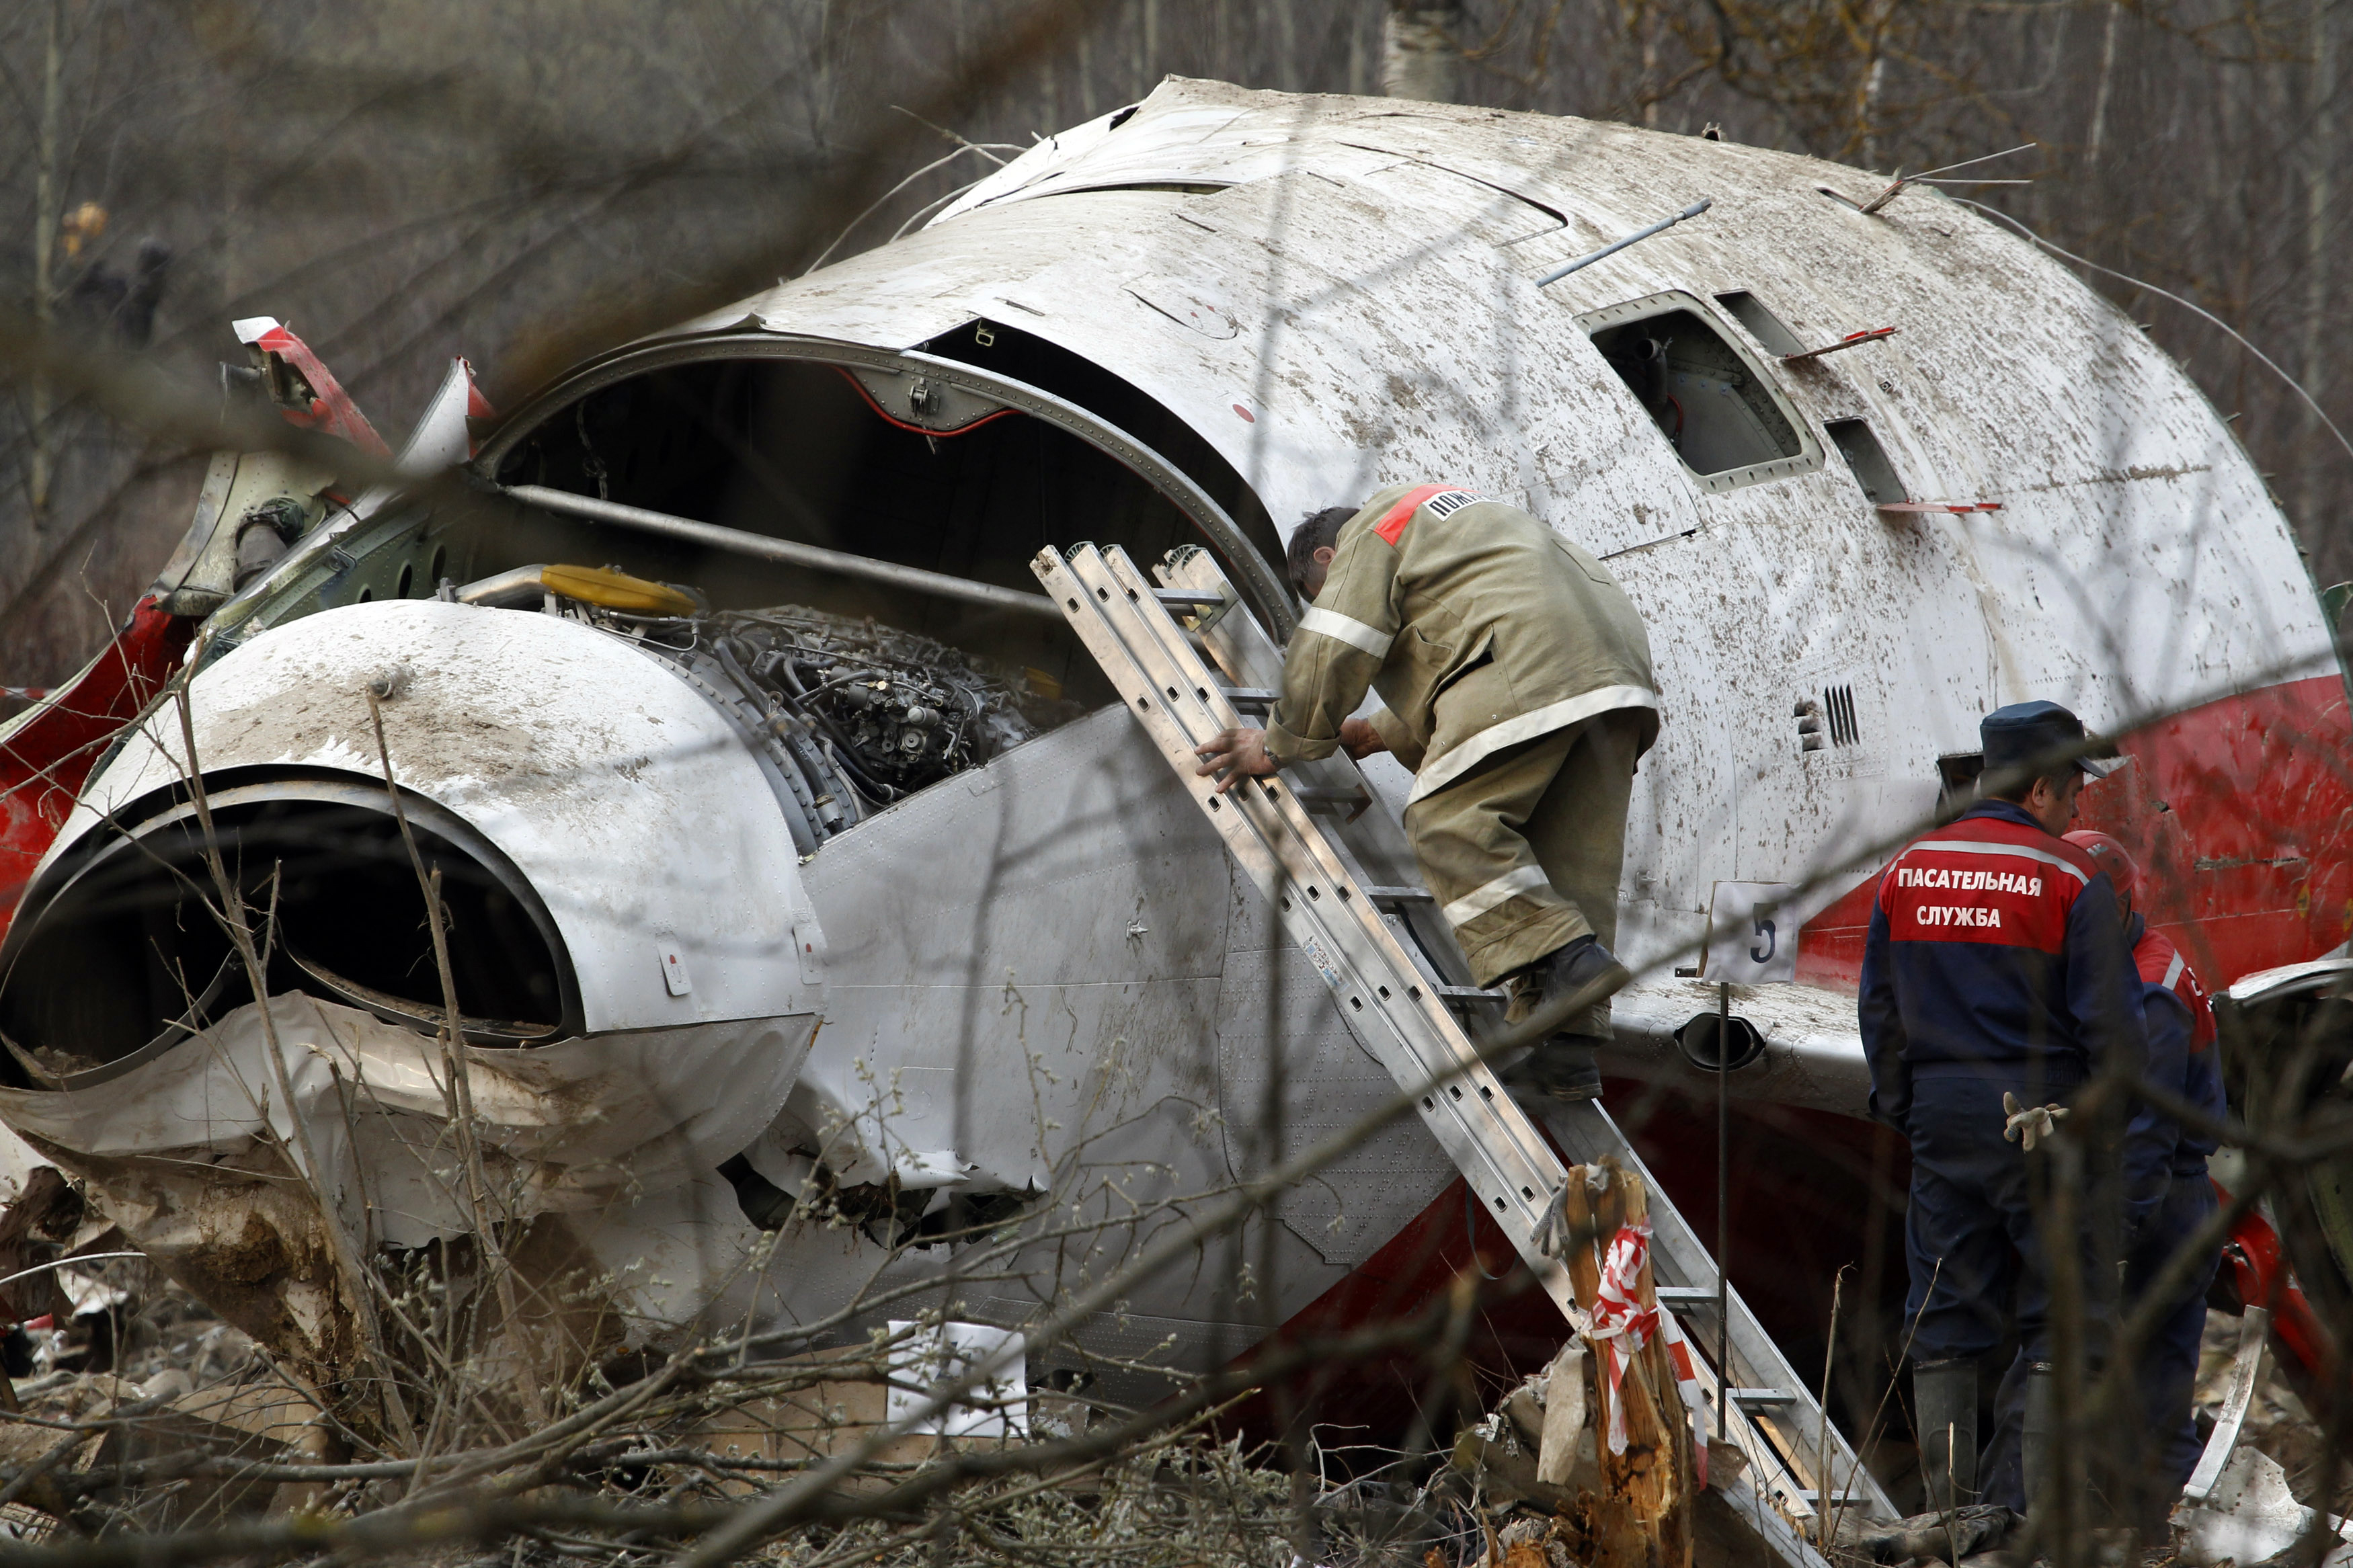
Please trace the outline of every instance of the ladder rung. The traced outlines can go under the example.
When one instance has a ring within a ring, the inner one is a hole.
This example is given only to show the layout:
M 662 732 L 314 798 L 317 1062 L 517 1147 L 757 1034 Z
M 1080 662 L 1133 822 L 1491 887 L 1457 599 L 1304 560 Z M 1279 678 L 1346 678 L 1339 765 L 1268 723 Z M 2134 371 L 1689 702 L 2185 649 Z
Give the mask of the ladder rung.
M 1173 608 L 1211 607 L 1226 602 L 1224 595 L 1211 592 L 1160 587 L 1153 590 L 1154 595 L 1162 605 Z
M 1312 812 L 1358 811 L 1369 805 L 1370 797 L 1366 792 L 1358 788 L 1332 788 L 1318 786 L 1295 786 L 1293 793 L 1301 805 Z
M 1508 994 L 1503 991 L 1467 986 L 1440 985 L 1432 988 L 1434 993 L 1441 1001 L 1451 1004 L 1485 1004 L 1504 1005 L 1508 1003 Z
M 1366 896 L 1376 904 L 1435 903 L 1434 895 L 1426 889 L 1409 886 L 1369 885 L 1365 888 Z
M 1695 1308 L 1715 1309 L 1717 1300 L 1717 1291 L 1714 1287 L 1659 1286 L 1655 1288 L 1655 1297 L 1660 1303 L 1683 1311 Z
M 1728 1391 L 1731 1401 L 1744 1408 L 1786 1405 L 1798 1403 L 1798 1395 L 1791 1391 L 1769 1388 L 1736 1388 Z
M 1263 711 L 1271 708 L 1280 696 L 1278 692 L 1264 688 L 1221 688 L 1223 694 L 1237 710 L 1246 711 Z
M 1864 1503 L 1867 1500 L 1863 1493 L 1841 1490 L 1831 1492 L 1829 1500 L 1831 1504 L 1841 1506 Z M 1820 1493 L 1810 1489 L 1801 1489 L 1796 1494 L 1805 1501 L 1819 1507 L 1822 1500 Z

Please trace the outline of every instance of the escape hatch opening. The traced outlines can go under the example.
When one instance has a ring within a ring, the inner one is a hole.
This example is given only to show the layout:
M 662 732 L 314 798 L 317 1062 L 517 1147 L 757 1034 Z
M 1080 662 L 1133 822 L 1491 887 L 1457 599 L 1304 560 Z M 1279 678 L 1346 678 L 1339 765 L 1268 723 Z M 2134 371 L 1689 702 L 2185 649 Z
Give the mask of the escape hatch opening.
M 1698 298 L 1671 290 L 1582 316 L 1578 323 L 1702 489 L 1712 492 L 1802 472 L 1820 466 L 1820 448 L 1783 400 L 1778 385 L 1759 359 L 1717 327 Z
M 660 363 L 587 388 L 495 444 L 490 455 L 501 483 L 539 485 L 1030 594 L 1039 591 L 1029 562 L 1042 547 L 1118 543 L 1147 572 L 1172 548 L 1209 543 L 1188 512 L 1132 468 L 1050 419 L 1019 409 L 998 409 L 951 429 L 923 429 L 882 406 L 849 367 L 815 358 L 766 355 L 749 343 L 740 352 Z M 580 561 L 692 589 L 715 611 L 754 611 L 790 605 L 874 622 L 949 646 L 1026 678 L 1082 711 L 1119 700 L 1065 624 L 538 511 L 512 510 L 477 534 L 470 569 L 479 577 L 538 561 Z M 982 322 L 976 347 L 969 325 L 948 353 L 1074 403 L 1145 444 L 1223 506 L 1261 563 L 1280 564 L 1281 542 L 1255 499 L 1208 447 L 1155 405 L 1094 366 L 1071 367 L 1006 327 Z
M 1906 489 L 1865 418 L 1853 417 L 1827 421 L 1825 428 L 1849 465 L 1867 499 L 1876 505 L 1889 505 L 1907 500 Z

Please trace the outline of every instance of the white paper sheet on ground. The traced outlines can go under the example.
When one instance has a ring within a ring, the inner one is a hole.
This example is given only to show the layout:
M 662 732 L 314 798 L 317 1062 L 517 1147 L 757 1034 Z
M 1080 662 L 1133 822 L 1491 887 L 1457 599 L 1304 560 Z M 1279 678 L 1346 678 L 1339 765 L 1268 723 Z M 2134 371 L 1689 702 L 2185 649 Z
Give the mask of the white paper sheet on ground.
M 2279 1462 L 2250 1446 L 2241 1446 L 2232 1454 L 2207 1504 L 2176 1519 L 2184 1528 L 2180 1561 L 2206 1568 L 2227 1562 L 2254 1563 L 2273 1559 L 2298 1541 L 2315 1518 L 2313 1510 L 2297 1502 L 2287 1483 L 2285 1473 Z M 2353 1546 L 2338 1545 L 2322 1560 L 2327 1568 L 2343 1568 L 2353 1560 Z M 2344 1524 L 2332 1519 L 2341 1537 Z
M 1580 1337 L 1571 1336 L 1548 1370 L 1537 1479 L 1552 1486 L 1566 1485 L 1577 1459 L 1578 1438 L 1586 1424 L 1585 1343 Z
M 931 1329 L 909 1321 L 892 1321 L 888 1327 L 894 1336 L 913 1331 L 910 1340 L 892 1356 L 892 1384 L 886 1390 L 885 1420 L 896 1424 L 928 1404 L 927 1390 L 943 1381 L 965 1375 L 978 1363 L 1003 1352 L 1009 1357 L 995 1376 L 974 1390 L 974 1405 L 955 1404 L 940 1415 L 913 1426 L 911 1432 L 955 1436 L 1022 1436 L 1017 1402 L 1026 1399 L 1026 1343 L 1021 1333 L 978 1323 L 950 1321 Z

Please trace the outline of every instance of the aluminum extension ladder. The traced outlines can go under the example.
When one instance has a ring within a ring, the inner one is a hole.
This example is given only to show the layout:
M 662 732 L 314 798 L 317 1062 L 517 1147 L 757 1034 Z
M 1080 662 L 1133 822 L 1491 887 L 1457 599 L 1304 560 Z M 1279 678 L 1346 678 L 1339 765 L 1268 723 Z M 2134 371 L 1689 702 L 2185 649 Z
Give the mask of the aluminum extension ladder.
M 1400 824 L 1371 805 L 1370 786 L 1344 752 L 1219 795 L 1195 772 L 1199 743 L 1271 708 L 1281 685 L 1282 657 L 1209 554 L 1195 547 L 1173 552 L 1154 584 L 1120 549 L 1081 544 L 1063 555 L 1049 547 L 1031 562 L 1035 573 L 1219 836 L 1331 988 L 1354 1037 L 1418 1100 L 1420 1118 L 1549 1295 L 1567 1313 L 1575 1305 L 1567 1268 L 1536 1249 L 1535 1229 L 1567 1173 L 1552 1145 L 1476 1054 L 1457 1011 L 1500 1005 L 1502 995 L 1469 985 L 1461 958 L 1419 879 Z M 1705 1326 L 1692 1334 L 1703 1391 L 1725 1434 L 1751 1458 L 1750 1485 L 1793 1521 L 1810 1525 L 1823 1501 L 1820 1470 L 1833 1476 L 1831 1502 L 1871 1518 L 1895 1519 L 1894 1506 L 1736 1292 L 1730 1295 L 1731 1400 L 1725 1411 L 1714 1366 L 1716 1274 L 1711 1257 L 1598 1100 L 1549 1107 L 1546 1122 L 1571 1161 L 1592 1163 L 1606 1154 L 1641 1175 L 1649 1195 L 1653 1280 L 1660 1304 Z

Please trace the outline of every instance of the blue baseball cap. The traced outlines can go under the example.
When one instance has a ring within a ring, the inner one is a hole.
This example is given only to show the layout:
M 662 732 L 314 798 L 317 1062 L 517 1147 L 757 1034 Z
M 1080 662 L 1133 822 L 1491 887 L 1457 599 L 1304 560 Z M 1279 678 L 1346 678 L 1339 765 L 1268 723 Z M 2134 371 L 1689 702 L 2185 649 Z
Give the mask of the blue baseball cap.
M 2073 757 L 2074 765 L 2092 779 L 2105 778 L 2128 760 L 2116 755 L 2114 745 L 2091 737 L 2080 719 L 2065 707 L 2044 700 L 2007 705 L 1986 716 L 1979 723 L 1984 771 L 1990 773 L 2030 766 L 2056 751 L 2091 740 L 2095 742 L 2089 753 Z

